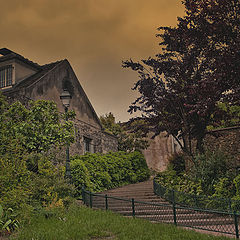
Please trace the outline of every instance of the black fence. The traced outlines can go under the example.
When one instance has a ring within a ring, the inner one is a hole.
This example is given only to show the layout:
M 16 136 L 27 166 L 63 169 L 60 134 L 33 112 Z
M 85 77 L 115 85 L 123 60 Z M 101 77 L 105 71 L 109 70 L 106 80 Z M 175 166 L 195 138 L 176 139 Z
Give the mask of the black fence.
M 177 226 L 181 226 L 186 227 L 222 233 L 225 234 L 234 235 L 239 239 L 239 217 L 240 215 L 235 212 L 227 212 L 214 210 L 210 210 L 190 207 L 182 206 L 177 205 L 174 201 L 170 203 L 161 203 L 161 204 L 138 201 L 134 199 L 128 199 L 116 197 L 95 193 L 90 192 L 83 189 L 82 192 L 83 203 L 91 208 L 95 208 L 114 211 L 123 215 L 135 217 L 142 218 L 155 222 L 160 222 L 174 224 Z

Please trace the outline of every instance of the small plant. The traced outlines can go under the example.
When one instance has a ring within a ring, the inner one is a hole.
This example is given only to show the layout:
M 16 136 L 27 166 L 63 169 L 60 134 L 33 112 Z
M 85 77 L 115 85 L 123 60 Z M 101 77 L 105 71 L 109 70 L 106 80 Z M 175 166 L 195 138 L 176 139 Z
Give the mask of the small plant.
M 0 206 L 0 235 L 3 234 L 8 234 L 10 233 L 19 227 L 19 221 L 16 219 L 17 215 L 18 214 L 15 214 L 12 208 L 8 208 L 5 212 L 3 209 L 1 205 Z

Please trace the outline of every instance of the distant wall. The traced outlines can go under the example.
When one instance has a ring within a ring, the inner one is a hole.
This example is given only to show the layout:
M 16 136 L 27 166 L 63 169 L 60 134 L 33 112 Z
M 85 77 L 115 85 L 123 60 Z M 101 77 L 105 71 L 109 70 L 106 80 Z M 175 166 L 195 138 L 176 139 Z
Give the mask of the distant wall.
M 214 130 L 207 134 L 204 141 L 205 147 L 211 150 L 220 150 L 225 153 L 231 156 L 232 160 L 232 166 L 239 169 L 240 167 L 240 127 L 233 127 L 229 128 Z M 151 134 L 148 138 L 150 145 L 147 149 L 143 151 L 148 167 L 153 170 L 158 171 L 164 171 L 168 164 L 168 159 L 172 154 L 181 150 L 177 142 L 173 138 L 172 136 L 166 136 L 166 133 L 162 133 L 153 139 L 151 139 Z
M 152 134 L 149 134 L 148 140 L 150 144 L 148 148 L 142 151 L 145 157 L 147 164 L 149 168 L 155 171 L 165 171 L 168 164 L 168 159 L 171 155 L 177 151 L 179 151 L 179 147 L 175 140 L 174 140 L 172 136 L 166 136 L 166 133 L 161 133 L 161 134 L 157 136 L 153 139 L 151 139 Z

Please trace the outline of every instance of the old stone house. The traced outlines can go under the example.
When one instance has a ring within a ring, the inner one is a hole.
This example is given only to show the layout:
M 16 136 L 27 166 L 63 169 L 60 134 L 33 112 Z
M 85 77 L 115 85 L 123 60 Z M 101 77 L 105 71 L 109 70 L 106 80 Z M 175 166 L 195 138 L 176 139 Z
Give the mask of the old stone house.
M 2 48 L 0 51 L 0 89 L 10 102 L 18 100 L 26 105 L 29 100 L 37 100 L 41 99 L 46 100 L 53 100 L 56 104 L 60 112 L 64 112 L 64 108 L 60 99 L 60 95 L 65 89 L 70 93 L 72 97 L 69 109 L 74 110 L 76 114 L 75 125 L 75 142 L 71 148 L 71 154 L 77 153 L 82 155 L 86 152 L 96 152 L 105 153 L 111 151 L 117 151 L 117 139 L 113 136 L 105 132 L 94 109 L 67 59 L 62 60 L 51 63 L 50 64 L 40 65 L 31 61 L 24 57 L 6 48 Z

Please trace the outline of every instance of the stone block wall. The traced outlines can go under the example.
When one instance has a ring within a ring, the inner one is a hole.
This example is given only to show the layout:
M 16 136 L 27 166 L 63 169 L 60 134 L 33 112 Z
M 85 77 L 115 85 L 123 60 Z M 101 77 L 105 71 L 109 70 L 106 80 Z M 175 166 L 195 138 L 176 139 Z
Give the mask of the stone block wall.
M 84 142 L 84 137 L 91 139 L 91 144 L 94 150 L 94 152 L 105 153 L 112 151 L 114 152 L 117 151 L 117 139 L 113 136 L 109 134 L 104 132 L 103 130 L 91 125 L 77 119 L 76 118 L 74 122 L 75 132 L 75 141 L 76 142 L 71 145 L 70 150 L 71 155 L 76 154 L 80 154 L 80 155 L 84 154 L 84 148 L 83 150 Z
M 239 168 L 240 166 L 240 127 L 231 127 L 233 128 L 228 128 L 216 130 L 212 131 L 208 133 L 205 139 L 205 146 L 210 149 L 213 150 L 219 150 L 229 155 L 232 159 L 232 163 L 235 168 Z

